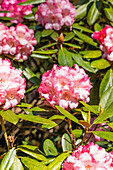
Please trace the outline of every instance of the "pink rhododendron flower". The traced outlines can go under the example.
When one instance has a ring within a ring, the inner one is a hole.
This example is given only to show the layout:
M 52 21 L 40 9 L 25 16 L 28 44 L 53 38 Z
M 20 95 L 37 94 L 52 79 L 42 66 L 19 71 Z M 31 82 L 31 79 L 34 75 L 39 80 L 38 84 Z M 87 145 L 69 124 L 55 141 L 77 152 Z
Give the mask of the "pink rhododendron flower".
M 37 42 L 35 38 L 34 37 L 34 32 L 33 30 L 28 28 L 27 26 L 20 23 L 21 24 L 19 24 L 15 27 L 13 27 L 13 26 L 8 29 L 8 27 L 4 26 L 5 25 L 0 23 L 0 54 L 4 53 L 5 54 L 9 54 L 15 56 L 16 61 L 17 60 L 21 59 L 23 60 L 27 60 L 28 57 L 34 49 L 34 47 L 33 46 L 37 44 Z
M 96 128 L 96 131 L 107 131 L 105 129 L 107 129 L 110 130 L 111 128 L 107 125 L 105 124 L 107 123 L 102 123 L 97 125 L 99 126 Z M 96 142 L 101 140 L 102 141 L 106 140 L 104 138 L 100 138 L 99 136 L 93 134 L 92 139 L 91 137 L 90 142 Z M 91 126 L 92 127 L 88 130 L 90 131 L 93 131 L 96 125 L 95 125 Z M 97 117 L 91 118 L 90 124 L 91 122 L 91 125 L 96 118 Z M 90 134 L 91 133 L 87 133 L 86 138 L 87 140 L 89 138 Z M 102 127 L 106 128 L 104 129 Z
M 38 9 L 35 15 L 35 20 L 39 22 L 39 24 L 40 24 L 44 26 L 45 24 L 45 29 L 51 29 L 60 30 L 63 25 L 66 25 L 71 27 L 74 22 L 74 18 L 76 14 L 76 12 L 75 7 L 68 1 L 70 0 L 45 0 L 47 1 L 39 6 L 38 5 Z
M 95 39 L 97 39 L 98 40 L 100 44 L 100 48 L 103 52 L 103 56 L 101 57 L 106 58 L 108 59 L 106 60 L 113 61 L 113 27 L 106 25 L 107 26 L 100 31 L 101 32 L 96 31 L 92 34 L 92 38 Z
M 67 157 L 67 158 L 63 164 L 63 170 L 109 170 L 113 170 L 113 152 L 109 153 L 103 148 L 100 147 L 92 142 L 91 143 L 85 146 L 80 146 L 74 151 L 73 151 L 72 155 Z
M 26 79 L 22 78 L 22 72 L 19 68 L 19 70 L 14 68 L 15 67 L 12 67 L 11 63 L 8 59 L 2 60 L 0 57 L 0 105 L 2 105 L 4 110 L 7 110 L 8 108 L 16 106 L 20 101 L 20 100 L 24 98 L 25 88 L 26 87 L 25 80 Z
M 22 23 L 23 21 L 23 17 L 24 15 L 28 15 L 28 14 L 32 13 L 32 9 L 31 11 L 32 5 L 17 5 L 18 3 L 26 1 L 27 0 L 5 0 L 1 3 L 0 8 L 0 10 L 3 11 L 10 11 L 7 13 L 0 13 L 1 18 L 2 17 L 6 17 L 5 16 L 14 18 L 16 20 L 12 20 L 11 22 L 16 23 Z
M 49 103 L 51 106 L 58 105 L 62 107 L 63 108 L 69 108 L 73 109 L 77 107 L 78 105 L 78 101 L 81 100 L 85 102 L 89 102 L 89 96 L 91 87 L 92 87 L 88 76 L 83 69 L 78 67 L 79 66 L 75 64 L 74 66 L 75 68 L 73 69 L 67 66 L 62 67 L 64 66 L 57 67 L 57 65 L 53 65 L 53 66 L 52 70 L 48 70 L 47 72 L 43 74 L 42 79 L 42 81 L 38 90 L 40 97 L 44 97 Z

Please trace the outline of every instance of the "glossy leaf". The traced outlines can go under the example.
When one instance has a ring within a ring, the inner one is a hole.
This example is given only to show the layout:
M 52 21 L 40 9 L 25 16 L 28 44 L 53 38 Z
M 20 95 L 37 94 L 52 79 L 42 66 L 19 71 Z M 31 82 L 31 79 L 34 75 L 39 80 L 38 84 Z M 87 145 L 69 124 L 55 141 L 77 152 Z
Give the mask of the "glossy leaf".
M 58 154 L 56 147 L 55 147 L 53 142 L 49 139 L 46 139 L 43 144 L 43 149 L 44 151 L 47 156 L 57 156 Z
M 52 54 L 57 53 L 58 50 L 56 48 L 55 50 L 51 50 L 39 51 L 33 51 L 33 53 L 44 54 Z
M 75 19 L 81 18 L 80 19 L 84 17 L 87 13 L 87 8 L 89 3 L 87 3 L 82 5 L 76 10 L 76 14 Z
M 98 23 L 95 23 L 94 28 L 95 31 L 99 31 L 100 32 L 102 28 L 101 27 Z
M 41 31 L 37 31 L 34 35 L 34 36 L 36 39 L 39 44 L 42 34 L 42 32 Z
M 37 54 L 32 54 L 29 56 L 36 58 L 42 59 L 46 59 L 51 58 L 51 57 L 47 55 Z
M 72 114 L 65 110 L 61 107 L 59 106 L 55 106 L 62 114 L 71 120 L 78 124 L 79 124 L 78 119 L 72 115 Z
M 113 122 L 109 123 L 106 124 L 113 129 Z
M 7 110 L 5 111 L 0 111 L 0 115 L 6 120 L 9 122 L 10 122 L 16 125 L 19 119 L 17 115 L 13 112 L 11 110 Z
M 87 19 L 88 24 L 90 25 L 94 24 L 97 19 L 98 19 L 100 11 L 101 5 L 101 0 L 98 0 L 94 1 L 94 2 L 90 8 L 88 12 Z
M 7 152 L 5 156 L 3 158 L 0 165 L 0 170 L 9 170 L 14 161 L 16 153 L 16 152 L 15 148 L 13 148 L 8 151 L 10 152 Z
M 103 7 L 105 15 L 107 18 L 108 19 L 113 22 L 113 9 L 111 5 L 106 2 L 106 4 L 104 1 L 104 9 Z
M 93 72 L 94 74 L 95 70 L 88 64 L 87 65 L 87 61 L 86 63 L 82 58 L 81 55 L 75 53 L 71 53 L 71 54 L 73 58 L 79 66 L 83 67 L 84 69 L 90 72 Z
M 86 53 L 83 57 L 84 58 L 93 58 L 91 59 L 95 58 L 99 58 L 102 54 L 103 53 L 99 50 L 93 50 L 91 51 Z
M 99 103 L 102 107 L 103 111 L 108 109 L 108 108 L 112 103 L 113 105 L 113 86 L 109 88 L 103 93 L 102 97 L 101 95 L 100 103 Z
M 15 159 L 10 169 L 11 170 L 24 170 L 23 166 L 20 160 L 16 157 L 15 158 Z
M 68 134 L 66 133 L 64 133 L 62 137 L 62 147 L 63 151 L 72 151 L 72 147 L 71 140 Z
M 48 169 L 53 170 L 60 170 L 61 166 L 63 162 L 66 158 L 67 157 L 69 156 L 69 153 L 63 153 L 61 154 L 57 157 L 55 159 L 52 163 L 49 164 Z
M 64 41 L 68 41 L 72 39 L 75 35 L 73 32 L 68 32 L 70 33 L 67 33 L 64 39 Z
M 21 103 L 16 106 L 21 107 L 33 107 L 33 105 L 31 104 L 25 103 Z
M 81 47 L 77 45 L 69 43 L 65 43 L 63 44 L 77 49 L 81 49 Z
M 61 48 L 60 50 L 59 48 L 58 55 L 58 61 L 60 65 L 65 66 L 67 65 L 68 66 L 72 67 L 73 66 L 73 62 L 70 52 L 68 52 L 66 48 Z
M 104 69 L 109 67 L 110 65 L 110 63 L 106 60 L 102 58 L 103 59 L 96 60 L 91 63 L 91 65 L 93 68 L 100 69 Z
M 18 117 L 25 120 L 38 123 L 45 124 L 52 126 L 53 127 L 58 125 L 54 122 L 48 119 L 43 118 L 38 116 L 28 115 L 23 114 L 19 114 Z
M 81 137 L 83 133 L 83 130 L 81 129 L 74 129 L 73 131 L 72 129 L 73 136 L 75 136 L 77 138 Z
M 92 133 L 98 136 L 107 140 L 113 141 L 113 132 L 99 131 L 93 131 Z
M 93 33 L 93 31 L 87 28 L 82 26 L 77 23 L 74 23 L 72 26 L 72 27 L 80 30 L 85 32 L 92 33 Z
M 93 42 L 93 39 L 90 37 L 76 30 L 73 30 L 76 35 L 82 40 L 87 43 L 94 46 L 97 46 L 97 43 Z
M 25 1 L 17 4 L 20 5 L 30 5 L 43 3 L 46 1 L 44 0 L 37 0 L 39 1 L 35 0 L 30 1 L 32 0 L 27 0 Z
M 42 37 L 44 37 L 48 36 L 53 33 L 54 30 L 43 30 L 42 33 Z
M 89 109 L 87 110 L 96 114 L 99 112 L 97 111 L 91 106 L 86 103 L 85 103 L 82 101 L 79 102 L 82 103 L 85 107 L 85 108 Z
M 101 98 L 103 94 L 109 87 L 113 86 L 113 74 L 112 69 L 109 69 L 105 75 L 104 76 L 104 77 L 101 82 L 99 90 L 99 97 Z
M 113 0 L 109 0 L 109 1 L 113 6 Z
M 21 160 L 24 165 L 30 170 L 43 170 L 41 169 L 45 170 L 49 170 L 43 163 L 39 162 L 35 159 L 32 159 L 28 157 L 22 157 Z
M 55 41 L 57 41 L 57 39 L 59 36 L 59 34 L 55 31 L 49 36 Z

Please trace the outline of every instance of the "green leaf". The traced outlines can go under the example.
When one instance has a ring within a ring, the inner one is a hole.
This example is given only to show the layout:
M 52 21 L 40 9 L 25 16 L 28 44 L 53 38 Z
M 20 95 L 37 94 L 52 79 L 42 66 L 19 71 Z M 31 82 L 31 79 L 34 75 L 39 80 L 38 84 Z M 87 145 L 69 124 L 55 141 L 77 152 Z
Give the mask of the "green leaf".
M 54 30 L 43 30 L 42 33 L 42 37 L 44 37 L 48 36 L 54 32 Z
M 33 14 L 32 13 L 27 15 L 26 16 L 25 14 L 23 18 L 31 20 L 34 20 L 35 19 Z
M 97 46 L 97 43 L 93 42 L 93 39 L 86 35 L 76 30 L 73 30 L 74 32 L 78 37 L 79 38 L 85 42 L 91 45 L 96 46 Z
M 52 54 L 57 53 L 58 50 L 56 49 L 54 50 L 50 50 L 38 51 L 33 51 L 33 53 L 44 54 Z
M 32 159 L 28 157 L 22 157 L 21 160 L 24 165 L 30 170 L 43 170 L 41 169 L 45 170 L 49 170 L 43 163 L 39 162 L 35 159 Z
M 53 170 L 60 170 L 61 166 L 63 162 L 69 155 L 69 153 L 63 153 L 61 154 L 57 157 L 55 159 L 52 163 L 49 164 L 48 169 Z
M 77 45 L 69 43 L 64 43 L 64 45 L 65 45 L 79 49 L 81 49 L 81 47 Z
M 85 107 L 85 108 L 89 110 L 87 111 L 89 111 L 96 114 L 99 112 L 97 111 L 91 106 L 87 104 L 82 101 L 79 102 L 82 103 Z
M 14 20 L 14 18 L 10 17 L 0 17 L 0 20 Z
M 96 60 L 91 63 L 91 65 L 93 68 L 100 69 L 100 70 L 103 69 L 108 68 L 110 65 L 110 63 L 106 60 L 102 58 L 103 59 Z
M 28 115 L 23 114 L 19 114 L 18 117 L 25 120 L 38 123 L 45 124 L 52 126 L 53 127 L 58 125 L 54 122 L 48 119 L 43 118 L 38 116 Z
M 102 28 L 101 27 L 98 23 L 95 23 L 94 28 L 95 31 L 99 31 L 100 32 Z
M 109 123 L 106 124 L 113 129 L 113 122 Z
M 113 132 L 99 131 L 93 131 L 92 133 L 98 136 L 107 140 L 113 141 Z
M 20 5 L 30 5 L 43 3 L 46 1 L 44 0 L 37 0 L 39 1 L 35 0 L 30 1 L 32 0 L 27 0 L 25 1 L 17 4 Z
M 16 153 L 16 152 L 15 148 L 13 148 L 8 151 L 10 152 L 7 152 L 5 156 L 3 158 L 0 165 L 0 170 L 9 170 L 14 161 Z
M 85 3 L 87 4 L 80 5 L 80 7 L 76 10 L 76 14 L 75 19 L 79 19 L 80 17 L 80 19 L 84 17 L 87 13 L 87 8 L 89 4 L 90 3 Z
M 47 55 L 35 54 L 31 54 L 30 57 L 38 58 L 42 59 L 46 59 L 51 58 L 51 57 Z
M 48 161 L 48 159 L 44 156 L 41 154 L 37 153 L 37 151 L 34 151 L 36 150 L 29 147 L 24 146 L 20 146 L 18 149 L 27 154 L 34 158 L 35 158 L 41 161 Z
M 94 1 L 94 2 L 90 8 L 88 12 L 87 19 L 88 24 L 90 25 L 94 24 L 97 19 L 98 19 L 100 11 L 101 5 L 101 0 L 98 0 Z
M 58 61 L 60 65 L 65 66 L 67 65 L 68 66 L 72 67 L 73 66 L 73 62 L 70 52 L 66 50 L 68 49 L 64 48 L 61 48 L 60 50 L 59 48 L 58 55 Z
M 26 67 L 24 71 L 23 69 L 23 73 L 26 78 L 33 83 L 37 85 L 40 85 L 40 82 L 36 75 L 31 71 L 31 68 L 30 70 L 27 66 L 27 69 Z
M 77 23 L 74 23 L 72 26 L 72 28 L 75 28 L 85 32 L 92 33 L 93 33 L 93 31 L 85 27 L 81 26 Z
M 113 117 L 113 106 L 112 104 L 109 108 L 102 113 L 94 120 L 93 124 L 96 124 L 103 123 L 103 120 L 107 120 L 106 119 L 111 117 L 112 115 Z
M 57 39 L 59 36 L 59 34 L 55 31 L 49 36 L 55 41 L 57 41 Z
M 11 170 L 24 170 L 23 166 L 20 160 L 16 157 L 15 158 L 15 159 L 10 169 Z
M 73 53 L 71 53 L 71 54 L 73 58 L 79 66 L 83 67 L 84 69 L 90 72 L 96 73 L 95 72 L 95 71 L 88 63 L 87 65 L 87 61 L 86 63 L 82 58 L 81 55 Z
M 68 134 L 66 133 L 64 133 L 62 137 L 62 147 L 63 151 L 72 151 L 72 147 L 71 140 Z
M 57 42 L 53 43 L 51 43 L 43 46 L 38 49 L 40 50 L 53 46 L 57 44 Z
M 108 109 L 108 108 L 112 103 L 113 105 L 113 86 L 109 88 L 103 93 L 103 94 L 100 100 L 100 103 L 99 103 L 102 107 L 103 111 Z
M 5 111 L 0 111 L 0 115 L 6 120 L 9 122 L 10 122 L 16 125 L 19 119 L 17 115 L 13 112 L 11 110 L 7 110 Z
M 113 5 L 113 0 L 108 0 L 112 5 Z
M 80 138 L 82 136 L 83 132 L 83 130 L 81 129 L 74 129 L 73 131 L 72 129 L 73 136 L 77 137 L 75 138 Z
M 64 38 L 64 41 L 68 41 L 72 39 L 75 35 L 73 32 L 69 32 L 69 34 L 68 32 Z
M 52 116 L 48 119 L 53 120 L 60 119 L 64 120 L 65 118 L 65 116 L 59 115 L 54 115 Z
M 33 105 L 31 104 L 25 103 L 21 103 L 16 106 L 21 107 L 33 107 Z
M 103 94 L 109 87 L 113 86 L 113 74 L 112 69 L 109 69 L 105 75 L 102 81 L 101 82 L 99 90 L 99 97 L 101 98 Z
M 53 142 L 49 139 L 46 139 L 43 144 L 43 149 L 47 157 L 48 156 L 57 156 L 58 154 L 56 147 L 55 147 Z
M 36 39 L 39 44 L 42 34 L 42 32 L 41 31 L 37 31 L 34 35 L 34 36 Z
M 25 94 L 26 94 L 30 92 L 39 87 L 39 85 L 35 85 L 31 86 L 27 91 L 26 89 Z
M 72 115 L 72 114 L 65 110 L 61 107 L 59 106 L 55 106 L 62 114 L 71 120 L 78 124 L 80 124 L 78 121 L 78 119 Z
M 103 7 L 105 15 L 107 18 L 108 19 L 113 22 L 113 9 L 111 5 L 106 2 L 106 4 L 104 1 L 104 9 Z
M 99 58 L 102 54 L 103 53 L 99 50 L 91 50 L 91 51 L 86 53 L 83 57 L 84 58 Z

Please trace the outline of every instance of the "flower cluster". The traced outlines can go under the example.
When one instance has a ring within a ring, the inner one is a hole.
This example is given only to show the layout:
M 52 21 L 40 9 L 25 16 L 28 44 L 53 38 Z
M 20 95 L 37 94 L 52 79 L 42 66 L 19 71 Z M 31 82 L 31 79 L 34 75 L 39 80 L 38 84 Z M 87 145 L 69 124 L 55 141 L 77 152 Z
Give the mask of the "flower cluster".
M 44 97 L 49 103 L 51 105 L 54 107 L 54 105 L 58 105 L 62 107 L 63 108 L 69 108 L 73 109 L 77 107 L 78 105 L 78 101 L 81 100 L 85 102 L 89 102 L 89 97 L 91 87 L 92 87 L 88 76 L 83 69 L 78 67 L 79 66 L 75 64 L 74 66 L 75 68 L 73 69 L 67 66 L 62 67 L 64 66 L 57 67 L 57 65 L 53 65 L 53 66 L 52 70 L 49 70 L 45 73 L 44 73 L 42 77 L 42 81 L 38 90 L 40 97 Z
M 74 18 L 76 14 L 76 12 L 75 7 L 68 1 L 70 0 L 45 0 L 47 1 L 39 6 L 38 5 L 38 9 L 35 15 L 35 20 L 39 22 L 39 24 L 40 24 L 44 26 L 45 24 L 45 29 L 51 29 L 60 30 L 63 25 L 69 26 L 71 27 L 74 22 Z
M 109 153 L 104 150 L 106 149 L 99 147 L 97 144 L 91 143 L 85 146 L 80 146 L 76 149 L 78 150 L 73 151 L 72 156 L 69 156 L 63 164 L 63 170 L 90 170 L 88 169 L 93 170 L 113 170 L 113 152 Z
M 106 25 L 107 26 L 100 31 L 101 32 L 96 31 L 92 34 L 92 38 L 95 39 L 97 39 L 99 41 L 100 45 L 100 49 L 104 52 L 102 57 L 105 58 L 107 58 L 107 60 L 112 61 L 113 61 L 113 27 Z
M 6 17 L 4 16 L 9 17 L 11 17 L 15 19 L 10 22 L 17 23 L 22 23 L 23 21 L 23 17 L 24 15 L 28 15 L 28 14 L 32 13 L 32 9 L 31 11 L 32 5 L 25 5 L 27 6 L 23 5 L 17 5 L 18 3 L 26 1 L 27 0 L 4 0 L 0 6 L 0 11 L 10 11 L 7 13 L 0 13 L 0 17 Z
M 22 78 L 22 72 L 19 68 L 19 70 L 14 68 L 15 67 L 12 67 L 11 63 L 8 59 L 2 60 L 0 57 L 0 105 L 4 108 L 2 109 L 6 110 L 12 106 L 13 107 L 17 105 L 24 96 L 26 84 L 25 85 L 25 80 L 26 79 Z
M 19 24 L 15 27 L 13 27 L 13 26 L 8 29 L 9 28 L 4 25 L 5 24 L 0 23 L 0 54 L 7 54 L 14 55 L 16 60 L 22 59 L 23 60 L 27 60 L 28 57 L 34 49 L 34 47 L 33 46 L 37 44 L 37 42 L 35 38 L 34 37 L 34 31 L 31 29 L 27 29 L 29 28 L 25 25 L 21 24 Z

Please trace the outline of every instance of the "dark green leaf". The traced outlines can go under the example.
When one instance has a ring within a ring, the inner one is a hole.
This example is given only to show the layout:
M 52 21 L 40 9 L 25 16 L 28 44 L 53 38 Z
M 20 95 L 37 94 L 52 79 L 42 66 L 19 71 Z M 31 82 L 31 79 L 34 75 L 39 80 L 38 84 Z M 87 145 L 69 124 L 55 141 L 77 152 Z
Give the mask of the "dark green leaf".
M 0 111 L 0 115 L 6 120 L 9 122 L 10 122 L 16 125 L 19 119 L 17 115 L 13 112 L 11 110 L 7 110 L 5 111 Z
M 84 17 L 87 13 L 87 8 L 89 3 L 87 3 L 82 5 L 76 10 L 76 14 L 75 19 L 81 18 L 80 19 Z
M 94 28 L 95 31 L 99 31 L 100 32 L 102 28 L 101 27 L 98 23 L 95 23 Z
M 43 144 L 43 149 L 44 151 L 47 156 L 57 156 L 58 154 L 56 147 L 55 147 L 53 142 L 49 139 L 46 139 Z
M 95 72 L 95 71 L 88 63 L 87 65 L 87 61 L 86 63 L 82 58 L 81 55 L 73 53 L 71 53 L 71 54 L 73 58 L 79 66 L 83 67 L 84 69 L 90 72 L 96 73 Z
M 66 50 L 68 49 L 64 48 L 61 48 L 60 50 L 59 48 L 58 55 L 58 61 L 60 65 L 65 66 L 67 65 L 68 66 L 72 67 L 73 66 L 73 62 L 70 52 Z
M 57 39 L 59 36 L 59 34 L 58 33 L 54 31 L 50 36 L 54 41 L 57 41 Z
M 42 34 L 42 32 L 41 31 L 37 31 L 34 35 L 34 36 L 36 39 L 39 44 Z
M 70 33 L 67 33 L 64 39 L 64 41 L 68 41 L 72 39 L 75 35 L 73 32 L 68 32 Z
M 39 48 L 39 50 L 40 50 L 53 46 L 57 44 L 57 42 L 53 43 L 52 43 L 45 45 L 44 46 Z
M 100 69 L 104 69 L 109 67 L 110 65 L 110 63 L 106 60 L 102 58 L 103 59 L 96 60 L 91 63 L 91 65 L 93 68 Z
M 14 18 L 10 17 L 0 17 L 1 20 L 14 20 Z
M 21 160 L 24 165 L 30 170 L 43 170 L 41 169 L 45 170 L 49 170 L 48 169 L 43 163 L 39 162 L 35 159 L 32 159 L 28 157 L 22 157 Z
M 67 157 L 69 156 L 69 153 L 63 153 L 61 154 L 57 157 L 55 159 L 52 163 L 49 164 L 48 169 L 53 170 L 60 170 L 61 166 L 63 162 L 66 158 Z
M 9 152 L 7 152 L 5 156 L 3 158 L 0 165 L 0 170 L 9 170 L 14 161 L 16 153 L 16 152 L 15 148 L 11 148 L 13 149 L 9 150 Z
M 93 42 L 93 39 L 86 35 L 76 30 L 73 30 L 76 35 L 82 40 L 87 43 L 94 46 L 97 46 L 97 43 Z
M 99 131 L 93 131 L 92 133 L 98 136 L 107 140 L 113 141 L 113 132 Z
M 91 51 L 86 53 L 83 57 L 86 58 L 99 58 L 102 54 L 103 53 L 99 50 L 93 50 Z
M 62 137 L 62 147 L 63 151 L 72 151 L 72 147 L 71 140 L 68 134 L 66 133 L 64 133 Z
M 53 33 L 54 30 L 43 30 L 42 33 L 42 37 L 44 37 L 48 36 Z
M 72 26 L 72 27 L 80 30 L 85 32 L 92 33 L 93 33 L 93 31 L 85 27 L 81 26 L 77 23 L 74 23 Z
M 90 25 L 94 24 L 97 19 L 98 19 L 100 11 L 101 5 L 101 0 L 98 0 L 94 1 L 94 2 L 92 6 L 91 6 L 88 12 L 87 19 L 88 24 Z
M 104 2 L 104 9 L 103 7 L 104 11 L 104 12 L 106 16 L 109 20 L 113 22 L 113 9 L 111 5 L 106 2 L 105 4 Z
M 101 82 L 99 92 L 99 97 L 101 98 L 103 94 L 109 87 L 113 86 L 113 74 L 112 69 L 109 69 L 105 75 L 102 81 Z
M 11 170 L 24 170 L 23 166 L 20 160 L 16 157 L 15 158 L 15 159 L 10 169 Z

